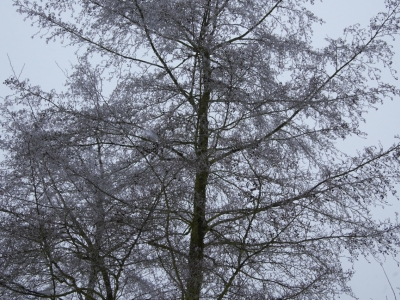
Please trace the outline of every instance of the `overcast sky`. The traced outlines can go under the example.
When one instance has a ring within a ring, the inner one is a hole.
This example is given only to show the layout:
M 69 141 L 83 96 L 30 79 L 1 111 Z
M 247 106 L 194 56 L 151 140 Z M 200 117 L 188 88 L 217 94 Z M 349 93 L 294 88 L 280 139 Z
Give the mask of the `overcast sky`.
M 21 78 L 29 78 L 31 83 L 41 85 L 45 91 L 54 88 L 58 90 L 62 89 L 65 76 L 62 70 L 68 69 L 71 63 L 75 63 L 74 49 L 64 47 L 58 43 L 52 43 L 46 44 L 45 40 L 39 38 L 40 34 L 33 39 L 31 37 L 37 32 L 37 28 L 30 26 L 30 21 L 23 22 L 23 16 L 16 13 L 11 0 L 0 0 L 0 78 L 1 82 L 13 74 L 9 60 L 10 59 L 15 72 L 19 74 L 23 68 Z M 322 3 L 317 0 L 312 10 L 318 15 L 323 18 L 327 23 L 323 26 L 315 28 L 315 45 L 322 46 L 325 36 L 336 37 L 341 35 L 344 27 L 357 23 L 367 25 L 371 17 L 377 12 L 385 9 L 383 0 L 327 0 Z M 341 143 L 341 147 L 347 152 L 354 153 L 356 149 L 360 149 L 364 146 L 380 143 L 385 147 L 390 146 L 395 140 L 393 135 L 400 134 L 400 119 L 398 115 L 400 110 L 400 99 L 380 105 L 378 111 L 370 111 L 366 117 L 366 123 L 360 128 L 369 134 L 368 139 L 363 140 L 358 138 L 349 139 Z M 378 263 L 372 257 L 369 264 L 363 257 L 355 266 L 356 274 L 351 283 L 355 293 L 361 300 L 368 299 L 378 300 L 385 299 L 395 299 L 384 272 Z M 400 295 L 400 269 L 394 259 L 387 259 L 384 267 L 392 285 L 399 299 Z M 393 218 L 395 211 L 400 211 L 400 205 L 397 200 L 391 199 L 394 205 L 383 210 L 378 208 L 374 209 L 377 218 L 389 217 Z M 394 63 L 396 69 L 400 71 L 400 45 L 397 41 L 393 43 L 396 54 Z M 0 90 L 0 99 L 11 92 L 2 84 Z M 344 296 L 340 299 L 351 299 Z

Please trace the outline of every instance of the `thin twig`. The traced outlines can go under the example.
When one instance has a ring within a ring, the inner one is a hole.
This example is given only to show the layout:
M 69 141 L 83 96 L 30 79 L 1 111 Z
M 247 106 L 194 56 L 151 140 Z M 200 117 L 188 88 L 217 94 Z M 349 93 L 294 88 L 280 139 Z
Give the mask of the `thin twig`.
M 397 300 L 397 298 L 394 290 L 390 281 L 384 268 L 382 263 L 380 263 L 381 268 L 382 268 L 388 282 L 391 288 L 395 298 L 395 300 Z
M 8 54 L 7 53 L 8 60 L 13 73 L 15 77 L 19 80 L 20 77 L 24 69 L 25 65 L 25 63 L 23 66 L 18 76 L 17 76 L 13 66 L 10 58 Z

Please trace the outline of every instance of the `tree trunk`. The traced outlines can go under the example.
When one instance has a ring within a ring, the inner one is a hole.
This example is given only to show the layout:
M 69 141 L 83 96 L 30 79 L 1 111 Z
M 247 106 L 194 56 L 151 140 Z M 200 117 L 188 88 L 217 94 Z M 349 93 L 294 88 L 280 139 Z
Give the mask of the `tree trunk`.
M 194 204 L 191 228 L 191 234 L 188 265 L 189 273 L 187 284 L 186 300 L 196 300 L 200 299 L 201 289 L 203 281 L 203 272 L 204 240 L 207 228 L 205 216 L 206 208 L 206 192 L 209 173 L 208 142 L 209 135 L 208 128 L 208 113 L 210 97 L 209 79 L 211 75 L 209 55 L 205 54 L 203 57 L 204 77 L 204 92 L 199 102 L 198 111 L 196 142 L 196 157 L 197 167 L 195 181 L 193 203 Z

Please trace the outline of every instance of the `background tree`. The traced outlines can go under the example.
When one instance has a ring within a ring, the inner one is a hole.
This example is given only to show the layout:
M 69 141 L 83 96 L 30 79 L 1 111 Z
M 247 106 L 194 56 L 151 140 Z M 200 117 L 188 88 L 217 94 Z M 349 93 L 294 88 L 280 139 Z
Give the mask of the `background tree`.
M 347 27 L 343 39 L 328 39 L 326 48 L 314 49 L 311 45 L 311 25 L 321 21 L 309 11 L 304 0 L 238 1 L 219 0 L 187 1 L 84 1 L 48 0 L 42 5 L 32 2 L 15 0 L 18 10 L 46 30 L 49 39 L 61 39 L 82 47 L 79 62 L 67 83 L 66 93 L 46 92 L 12 76 L 5 83 L 16 92 L 3 105 L 3 148 L 8 154 L 3 163 L 1 209 L 2 274 L 0 278 L 2 293 L 12 298 L 23 297 L 109 299 L 329 299 L 343 292 L 352 293 L 346 285 L 352 273 L 342 269 L 339 259 L 344 250 L 351 258 L 372 253 L 396 254 L 398 246 L 398 223 L 373 221 L 369 208 L 385 201 L 388 192 L 396 193 L 392 184 L 398 182 L 399 145 L 388 148 L 368 147 L 353 158 L 335 148 L 335 139 L 364 134 L 357 128 L 364 114 L 372 105 L 399 94 L 396 88 L 382 81 L 377 66 L 391 67 L 392 51 L 383 38 L 398 34 L 399 4 L 395 1 L 386 1 L 387 12 L 378 14 L 365 30 L 357 26 Z M 109 94 L 103 88 L 108 78 L 114 86 Z

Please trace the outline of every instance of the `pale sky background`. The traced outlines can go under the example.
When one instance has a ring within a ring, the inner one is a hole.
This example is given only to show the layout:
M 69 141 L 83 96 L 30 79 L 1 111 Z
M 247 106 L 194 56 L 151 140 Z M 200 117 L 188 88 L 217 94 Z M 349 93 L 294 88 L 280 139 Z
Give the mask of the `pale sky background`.
M 68 47 L 66 48 L 57 42 L 48 44 L 38 36 L 33 39 L 31 37 L 37 32 L 37 28 L 30 26 L 30 21 L 23 22 L 23 16 L 16 13 L 11 0 L 0 0 L 0 82 L 4 82 L 12 73 L 7 54 L 11 60 L 15 71 L 18 75 L 24 65 L 21 78 L 29 78 L 32 84 L 41 85 L 44 90 L 56 89 L 61 90 L 66 77 L 61 70 L 69 69 L 70 63 L 75 63 L 74 49 Z M 370 18 L 376 13 L 385 9 L 383 0 L 327 0 L 322 3 L 317 0 L 312 10 L 326 21 L 325 25 L 315 28 L 315 45 L 322 46 L 325 36 L 336 37 L 341 35 L 344 27 L 357 23 L 366 26 Z M 341 144 L 342 149 L 349 153 L 354 153 L 356 149 L 362 149 L 363 146 L 381 143 L 386 148 L 395 142 L 394 136 L 400 133 L 400 120 L 398 116 L 400 109 L 400 98 L 393 101 L 388 101 L 376 111 L 371 111 L 366 117 L 366 122 L 360 129 L 369 133 L 368 139 L 364 140 L 357 138 L 347 140 Z M 395 298 L 383 271 L 379 264 L 371 258 L 370 263 L 361 257 L 355 266 L 356 273 L 350 285 L 352 286 L 355 293 L 361 300 L 390 300 Z M 384 264 L 384 267 L 399 300 L 400 298 L 400 269 L 392 258 L 388 258 Z M 400 203 L 392 198 L 393 205 L 384 209 L 375 209 L 376 218 L 393 217 L 395 211 L 400 211 Z M 400 75 L 400 42 L 390 42 L 394 45 L 395 57 L 394 64 Z M 1 83 L 0 88 L 0 100 L 11 92 Z M 352 299 L 342 295 L 341 299 Z M 400 81 L 394 83 L 399 87 Z

